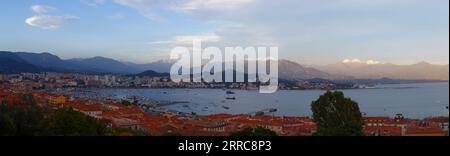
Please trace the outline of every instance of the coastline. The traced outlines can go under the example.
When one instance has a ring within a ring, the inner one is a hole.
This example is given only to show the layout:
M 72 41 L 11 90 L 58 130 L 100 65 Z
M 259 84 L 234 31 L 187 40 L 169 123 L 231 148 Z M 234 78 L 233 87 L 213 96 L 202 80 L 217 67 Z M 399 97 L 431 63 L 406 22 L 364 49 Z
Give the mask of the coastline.
M 155 106 L 159 103 L 172 103 L 168 105 L 158 106 L 166 109 L 187 113 L 195 112 L 198 114 L 207 115 L 224 113 L 237 114 L 252 112 L 268 108 L 281 108 L 277 115 L 292 115 L 309 116 L 310 114 L 301 109 L 308 109 L 309 100 L 326 91 L 324 90 L 281 90 L 273 95 L 261 95 L 253 90 L 248 90 L 230 89 L 238 95 L 231 95 L 235 100 L 227 100 L 226 89 L 196 88 L 115 88 L 91 88 L 89 89 L 79 89 L 89 92 L 95 96 L 104 95 L 108 95 L 110 99 L 122 100 L 131 97 L 137 97 L 150 100 Z M 408 95 L 408 92 L 416 92 L 413 90 L 423 90 L 420 85 L 433 86 L 448 88 L 448 83 L 418 83 L 411 87 L 407 84 L 401 84 L 409 87 L 400 86 L 365 89 L 357 89 L 341 90 L 347 93 L 353 98 L 358 100 L 362 106 L 369 115 L 391 115 L 396 113 L 417 114 L 430 114 L 428 115 L 411 115 L 423 117 L 434 116 L 431 112 L 440 111 L 442 106 L 442 110 L 449 101 L 442 97 L 446 95 L 439 94 L 441 98 L 433 101 L 431 105 L 424 103 L 427 100 L 404 100 L 412 97 Z M 383 100 L 383 97 L 396 101 L 399 100 L 404 102 L 395 104 L 385 104 L 378 106 L 377 102 L 390 100 Z M 400 88 L 403 95 L 391 97 L 390 93 L 383 92 L 397 92 Z M 424 110 L 421 113 L 414 111 L 420 108 Z M 411 102 L 411 106 L 405 103 L 407 101 Z M 295 113 L 295 110 L 305 113 Z M 257 100 L 252 103 L 250 99 Z M 446 114 L 441 112 L 438 116 Z M 295 100 L 295 96 L 301 99 Z M 294 101 L 298 101 L 297 106 Z M 417 98 L 422 97 L 419 94 Z M 282 113 L 283 111 L 288 113 Z

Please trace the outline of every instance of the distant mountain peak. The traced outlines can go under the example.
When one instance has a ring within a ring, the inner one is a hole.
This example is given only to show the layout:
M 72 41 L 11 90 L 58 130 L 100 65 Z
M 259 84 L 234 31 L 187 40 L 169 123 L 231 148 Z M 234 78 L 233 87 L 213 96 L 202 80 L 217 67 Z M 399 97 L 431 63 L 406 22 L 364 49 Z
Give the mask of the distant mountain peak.
M 160 73 L 152 70 L 148 70 L 141 73 L 135 75 L 138 76 L 142 76 L 157 77 L 167 77 L 171 75 L 168 73 Z
M 314 68 L 306 67 L 303 66 L 293 61 L 282 59 L 283 60 L 279 60 L 279 75 L 280 79 L 282 79 L 292 81 L 304 80 L 309 79 L 320 78 L 325 79 L 329 79 L 331 78 L 330 74 L 320 71 Z
M 390 63 L 388 64 L 380 64 L 372 65 L 359 63 L 357 64 L 343 64 L 345 63 L 332 64 L 320 67 L 318 68 L 331 74 L 342 74 L 353 77 L 359 79 L 373 79 L 386 78 L 402 80 L 449 80 L 449 74 L 448 65 L 434 65 L 428 62 L 423 61 L 418 63 L 409 65 L 398 65 Z
M 280 79 L 288 80 L 327 79 L 373 79 L 384 78 L 404 80 L 449 80 L 449 65 L 435 65 L 428 62 L 424 61 L 411 65 L 400 65 L 380 63 L 376 61 L 365 63 L 359 60 L 349 60 L 335 64 L 321 66 L 307 67 L 291 60 L 279 59 L 279 75 Z M 161 60 L 146 64 L 126 63 L 110 58 L 99 56 L 88 58 L 62 60 L 59 57 L 48 52 L 37 53 L 0 51 L 0 72 L 38 72 L 42 71 L 63 72 L 103 73 L 126 74 L 133 74 L 140 73 L 146 75 L 156 75 L 169 72 L 175 60 Z
M 425 61 L 422 61 L 415 64 L 416 65 L 434 65 L 430 63 Z
M 109 60 L 113 60 L 113 59 L 100 56 L 96 56 L 88 59 L 102 59 Z

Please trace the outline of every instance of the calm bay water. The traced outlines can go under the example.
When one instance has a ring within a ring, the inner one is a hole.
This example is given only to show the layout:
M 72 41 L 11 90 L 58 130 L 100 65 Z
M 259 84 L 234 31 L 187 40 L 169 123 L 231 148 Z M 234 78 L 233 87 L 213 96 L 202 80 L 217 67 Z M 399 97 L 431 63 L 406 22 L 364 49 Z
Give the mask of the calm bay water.
M 274 108 L 278 109 L 277 115 L 309 116 L 312 114 L 310 110 L 310 104 L 326 91 L 311 90 L 305 91 L 296 90 L 294 91 L 282 90 L 272 94 L 260 94 L 256 91 L 238 90 L 232 90 L 237 94 L 231 95 L 227 95 L 225 90 L 217 89 L 104 89 L 95 91 L 105 94 L 109 94 L 121 98 L 128 96 L 142 96 L 157 100 L 188 101 L 192 103 L 186 104 L 178 104 L 167 106 L 164 108 L 184 112 L 194 112 L 202 115 L 222 113 L 236 114 L 256 112 L 269 108 Z M 375 89 L 344 90 L 345 95 L 351 98 L 359 103 L 362 112 L 366 113 L 371 116 L 386 115 L 391 116 L 397 113 L 403 113 L 406 117 L 415 118 L 420 118 L 432 116 L 449 116 L 449 112 L 446 108 L 449 104 L 449 83 L 424 83 L 420 84 L 406 84 L 382 85 Z M 227 100 L 226 97 L 235 97 L 237 100 Z

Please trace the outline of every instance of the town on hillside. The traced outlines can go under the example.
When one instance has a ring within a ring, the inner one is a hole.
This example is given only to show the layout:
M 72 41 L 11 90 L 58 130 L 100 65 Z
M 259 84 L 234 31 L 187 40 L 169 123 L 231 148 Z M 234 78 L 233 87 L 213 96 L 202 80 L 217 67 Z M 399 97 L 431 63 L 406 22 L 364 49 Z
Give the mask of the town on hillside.
M 115 129 L 127 129 L 142 132 L 150 136 L 161 136 L 169 134 L 175 134 L 183 136 L 228 136 L 233 133 L 241 131 L 248 128 L 255 128 L 262 127 L 270 130 L 281 136 L 312 136 L 317 130 L 317 125 L 311 117 L 297 116 L 277 116 L 261 114 L 228 114 L 200 115 L 168 111 L 162 109 L 155 106 L 151 106 L 133 103 L 133 101 L 125 101 L 118 99 L 79 98 L 69 94 L 49 92 L 48 89 L 57 88 L 86 86 L 93 87 L 128 87 L 128 85 L 142 85 L 146 84 L 150 87 L 180 87 L 179 84 L 168 82 L 165 77 L 141 78 L 137 78 L 117 77 L 112 75 L 93 75 L 71 74 L 43 73 L 45 74 L 30 74 L 0 75 L 0 103 L 9 105 L 14 104 L 28 104 L 20 101 L 27 95 L 31 95 L 35 105 L 46 109 L 50 112 L 63 108 L 70 108 L 94 119 L 107 123 L 108 127 Z M 410 119 L 400 114 L 393 114 L 393 116 L 363 116 L 364 121 L 363 129 L 364 135 L 371 136 L 448 136 L 449 117 L 430 117 L 422 119 Z M 119 134 L 126 136 L 131 134 L 127 133 Z

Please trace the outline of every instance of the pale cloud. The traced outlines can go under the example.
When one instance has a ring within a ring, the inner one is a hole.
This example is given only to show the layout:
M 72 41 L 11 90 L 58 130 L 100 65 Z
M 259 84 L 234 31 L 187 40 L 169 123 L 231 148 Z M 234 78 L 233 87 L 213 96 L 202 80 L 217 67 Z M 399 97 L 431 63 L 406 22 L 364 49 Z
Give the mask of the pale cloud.
M 135 9 L 143 16 L 149 19 L 157 21 L 164 19 L 164 18 L 160 16 L 157 12 L 157 10 L 162 9 L 166 9 L 172 1 L 162 0 L 113 0 L 114 3 L 125 6 Z
M 379 61 L 371 60 L 369 60 L 365 62 L 367 63 L 365 64 L 372 65 L 383 64 Z
M 80 0 L 82 3 L 92 7 L 96 7 L 100 5 L 102 5 L 106 3 L 106 0 Z
M 51 11 L 56 10 L 56 8 L 50 6 L 42 5 L 33 5 L 31 8 L 32 11 L 38 14 L 38 15 L 33 16 L 26 19 L 25 22 L 26 24 L 43 29 L 55 29 L 59 28 L 63 25 L 71 21 L 79 19 L 79 17 L 75 16 L 59 16 L 45 15 L 45 13 L 47 13 Z
M 251 3 L 255 1 L 256 0 L 174 0 L 170 1 L 164 0 L 112 0 L 116 3 L 121 5 L 128 6 L 135 8 L 141 7 L 144 8 L 149 8 L 153 7 L 158 6 L 166 7 L 172 9 L 192 10 L 205 9 L 235 9 Z
M 63 25 L 71 21 L 79 19 L 78 17 L 74 16 L 55 16 L 37 15 L 39 16 L 34 16 L 29 18 L 25 20 L 25 23 L 32 26 L 44 29 L 55 29 L 59 28 Z
M 343 63 L 362 63 L 362 61 L 358 59 L 346 59 L 341 62 Z
M 208 35 L 202 35 L 186 36 L 178 36 L 176 37 L 176 41 L 180 43 L 187 43 L 191 42 L 195 40 L 200 40 L 204 42 L 216 42 L 220 40 L 221 38 L 221 37 L 214 34 L 210 34 Z
M 130 7 L 137 10 L 143 16 L 152 20 L 160 20 L 165 18 L 158 14 L 158 11 L 162 10 L 181 11 L 187 11 L 192 12 L 204 10 L 217 11 L 231 11 L 229 10 L 240 8 L 245 5 L 248 4 L 256 0 L 174 0 L 170 1 L 166 0 L 113 0 L 114 3 L 125 6 Z
M 404 50 L 409 51 L 410 46 L 400 46 L 384 47 L 380 45 L 392 42 L 382 38 L 384 34 L 401 34 L 416 30 L 410 26 L 408 10 L 419 10 L 426 12 L 431 9 L 436 10 L 433 4 L 439 0 L 424 1 L 420 0 L 380 0 L 372 1 L 350 0 L 284 0 L 280 1 L 270 0 L 109 0 L 114 4 L 130 8 L 147 18 L 156 21 L 172 19 L 163 16 L 171 13 L 187 15 L 182 17 L 192 18 L 196 21 L 206 23 L 214 28 L 204 31 L 213 34 L 169 37 L 170 40 L 150 42 L 153 44 L 174 44 L 172 45 L 191 43 L 192 38 L 201 38 L 205 40 L 213 41 L 214 46 L 280 46 L 282 57 L 302 57 L 319 62 L 336 62 L 335 58 L 341 57 L 338 53 L 349 53 L 348 56 L 364 58 L 375 58 L 380 55 L 372 51 L 383 51 L 387 53 Z M 357 59 L 347 59 L 342 62 L 369 64 L 383 64 L 379 61 L 375 60 L 364 61 Z M 115 14 L 108 17 L 112 19 L 123 19 L 122 14 Z M 400 36 L 391 40 L 404 41 L 404 45 L 411 45 Z M 386 14 L 397 14 L 385 19 Z M 449 10 L 443 4 L 439 9 Z M 382 60 L 386 63 L 391 60 Z M 431 23 L 431 25 L 439 23 Z
M 56 8 L 50 6 L 44 5 L 33 5 L 32 7 L 31 5 L 31 10 L 36 13 L 39 14 L 43 14 L 56 10 Z
M 192 35 L 176 36 L 173 40 L 165 41 L 159 41 L 149 43 L 151 44 L 163 44 L 182 45 L 187 45 L 192 44 L 194 40 L 199 40 L 205 43 L 212 42 L 217 42 L 221 40 L 222 38 L 222 37 L 215 34 L 206 34 L 204 35 Z
M 171 3 L 171 1 L 163 0 L 112 0 L 116 3 L 122 5 L 135 7 L 139 6 L 144 7 L 151 7 L 162 4 L 166 4 L 166 5 Z
M 359 59 L 346 59 L 342 61 L 342 63 L 349 64 L 353 64 L 351 63 L 355 64 L 353 63 L 360 64 L 375 65 L 383 64 L 382 62 L 374 60 L 369 60 L 365 61 L 365 62 Z
M 160 41 L 152 42 L 152 44 L 181 44 L 192 43 L 193 38 L 197 38 L 202 40 L 205 42 L 214 42 L 216 46 L 219 44 L 224 46 L 228 45 L 232 46 L 237 45 L 245 46 L 266 45 L 278 45 L 278 41 L 270 35 L 271 30 L 269 30 L 258 24 L 258 26 L 252 25 L 246 26 L 241 23 L 243 23 L 238 14 L 243 10 L 247 10 L 246 7 L 264 1 L 250 0 L 174 0 L 170 1 L 164 0 L 113 0 L 114 3 L 135 9 L 142 15 L 147 18 L 156 21 L 164 21 L 165 17 L 161 16 L 160 12 L 168 11 L 186 14 L 190 15 L 195 18 L 198 18 L 202 21 L 214 23 L 221 23 L 220 26 L 214 29 L 213 34 L 186 36 L 176 36 L 174 39 L 166 41 Z M 219 15 L 214 18 L 204 18 L 199 16 L 213 16 L 215 15 Z M 230 19 L 222 17 L 225 14 L 230 15 Z M 233 23 L 231 24 L 222 24 L 224 23 Z M 240 18 L 232 18 L 234 17 L 238 17 Z
M 253 2 L 255 1 L 253 0 L 188 0 L 175 7 L 184 10 L 190 10 L 209 9 L 233 9 L 240 8 L 244 6 Z

